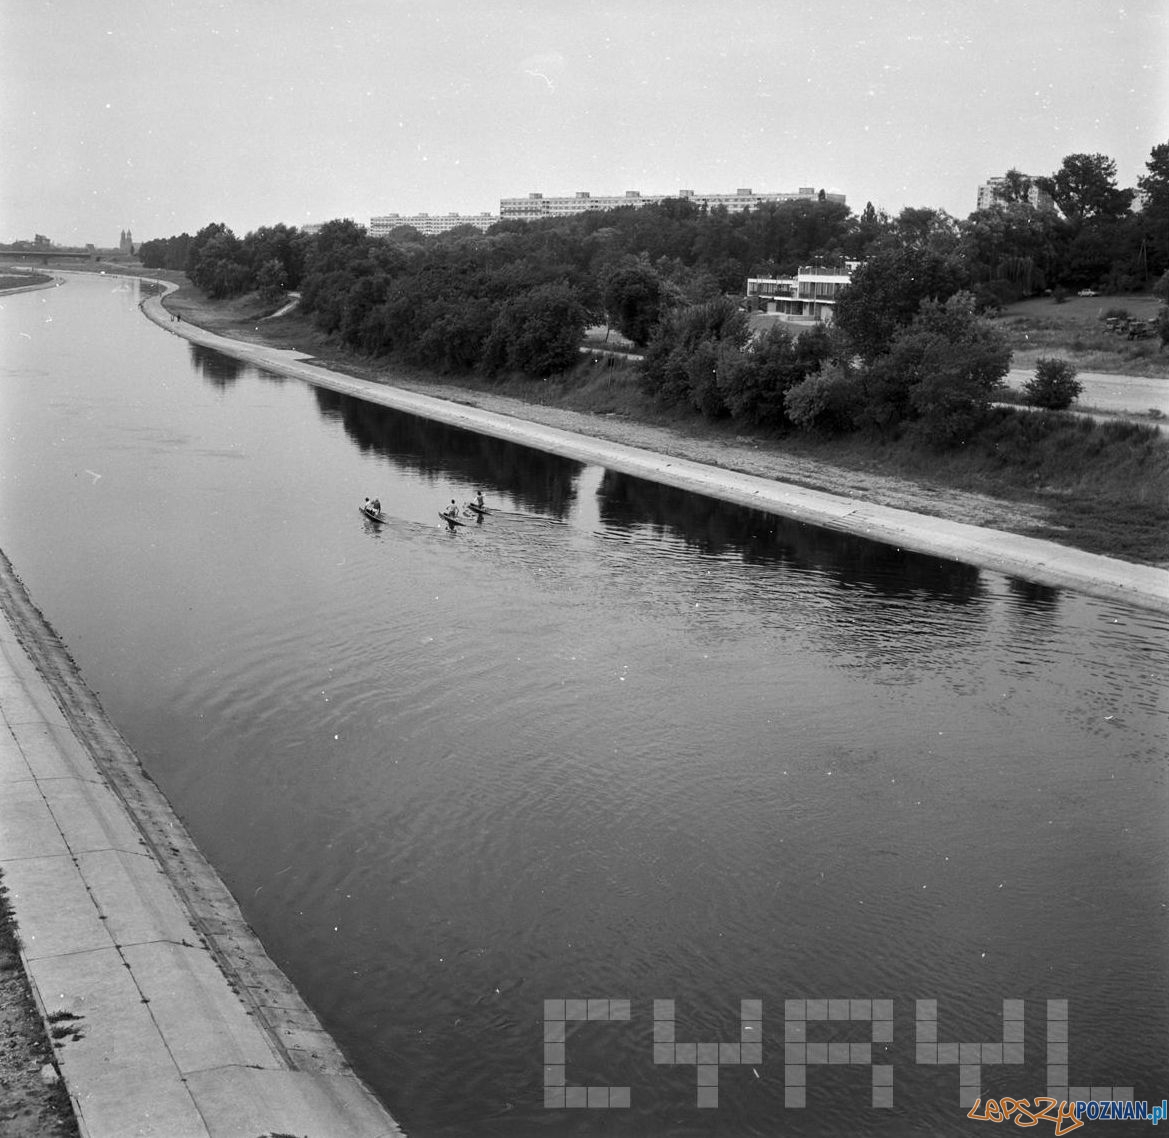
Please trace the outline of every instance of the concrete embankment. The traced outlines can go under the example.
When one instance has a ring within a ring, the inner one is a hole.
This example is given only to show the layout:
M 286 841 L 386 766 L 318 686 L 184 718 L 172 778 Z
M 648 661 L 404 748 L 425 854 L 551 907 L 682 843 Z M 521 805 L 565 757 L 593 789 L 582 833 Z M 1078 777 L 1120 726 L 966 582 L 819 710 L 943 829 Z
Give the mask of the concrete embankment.
M 231 339 L 173 319 L 156 296 L 143 301 L 142 312 L 168 330 L 259 367 L 403 411 L 765 511 L 856 534 L 913 551 L 948 558 L 1029 580 L 1169 613 L 1169 571 L 1094 554 L 1042 540 L 869 503 L 673 457 L 337 373 L 311 363 L 300 353 Z
M 227 890 L 85 684 L 67 651 L 27 594 L 7 559 L 0 552 L 0 864 L 19 932 L 23 961 L 39 1006 L 58 1041 L 57 1060 L 84 1135 L 90 1138 L 253 1138 L 274 1133 L 336 1138 L 390 1138 L 402 1133 L 387 1111 L 353 1073 L 335 1043 L 259 943 Z

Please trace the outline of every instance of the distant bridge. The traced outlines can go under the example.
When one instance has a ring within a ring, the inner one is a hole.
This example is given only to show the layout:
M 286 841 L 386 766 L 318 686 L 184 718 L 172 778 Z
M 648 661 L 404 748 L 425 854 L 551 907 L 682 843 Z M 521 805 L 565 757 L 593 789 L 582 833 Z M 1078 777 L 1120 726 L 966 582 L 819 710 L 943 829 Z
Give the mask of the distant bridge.
M 0 261 L 18 261 L 26 263 L 37 263 L 46 265 L 53 261 L 65 260 L 95 262 L 106 258 L 100 251 L 94 250 L 65 251 L 55 250 L 31 249 L 8 250 L 0 248 Z

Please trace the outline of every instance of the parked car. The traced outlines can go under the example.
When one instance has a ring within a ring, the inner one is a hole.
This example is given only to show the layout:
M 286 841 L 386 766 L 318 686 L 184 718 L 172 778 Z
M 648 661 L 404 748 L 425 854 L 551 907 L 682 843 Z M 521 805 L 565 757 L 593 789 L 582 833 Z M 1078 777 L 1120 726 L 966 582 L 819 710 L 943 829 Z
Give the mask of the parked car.
M 1095 297 L 1099 295 L 1096 290 L 1086 288 L 1079 290 L 1077 295 L 1081 297 Z

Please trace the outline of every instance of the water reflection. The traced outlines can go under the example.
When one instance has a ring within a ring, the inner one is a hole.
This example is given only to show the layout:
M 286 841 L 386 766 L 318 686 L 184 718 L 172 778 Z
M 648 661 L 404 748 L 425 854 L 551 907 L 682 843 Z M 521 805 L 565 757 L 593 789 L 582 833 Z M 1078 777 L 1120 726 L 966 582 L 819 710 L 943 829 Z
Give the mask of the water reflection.
M 583 467 L 582 463 L 374 404 L 324 388 L 313 389 L 322 416 L 339 420 L 361 451 L 372 451 L 390 459 L 396 466 L 434 479 L 454 477 L 489 491 L 505 492 L 524 507 L 562 519 L 569 514 L 576 496 L 576 481 Z
M 195 369 L 211 386 L 224 390 L 236 384 L 249 368 L 247 364 L 233 357 L 190 340 L 188 345 L 192 364 Z
M 733 551 L 747 563 L 772 564 L 814 570 L 847 587 L 862 587 L 890 597 L 905 597 L 919 592 L 960 605 L 977 599 L 984 591 L 979 570 L 973 566 L 917 553 L 761 511 L 753 510 L 613 471 L 606 471 L 601 486 L 601 520 L 610 527 L 650 525 L 678 536 L 688 547 L 716 557 Z
M 1011 595 L 1019 600 L 1025 608 L 1035 608 L 1052 609 L 1058 605 L 1061 595 L 1061 589 L 1043 584 L 1012 577 L 1008 579 L 1007 586 Z

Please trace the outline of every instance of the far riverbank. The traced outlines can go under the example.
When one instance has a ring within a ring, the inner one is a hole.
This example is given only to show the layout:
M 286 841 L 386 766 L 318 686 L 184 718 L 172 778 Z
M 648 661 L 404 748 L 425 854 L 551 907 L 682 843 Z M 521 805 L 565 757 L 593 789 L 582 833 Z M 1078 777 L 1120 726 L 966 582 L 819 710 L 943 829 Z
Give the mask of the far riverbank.
M 673 428 L 525 402 L 481 389 L 435 383 L 349 359 L 323 361 L 322 354 L 275 344 L 288 335 L 256 321 L 229 338 L 200 325 L 214 322 L 214 308 L 201 307 L 170 293 L 165 308 L 157 296 L 142 303 L 145 314 L 170 331 L 253 364 L 381 404 L 713 496 L 910 549 L 962 561 L 1050 585 L 1061 586 L 1169 612 L 1169 571 L 1156 566 L 1139 565 L 1038 539 L 1028 533 L 1041 526 L 1040 509 L 963 491 L 926 486 L 871 472 L 838 468 L 762 445 L 762 441 L 720 432 L 686 433 Z
M 237 340 L 295 351 L 334 371 L 382 385 L 419 392 L 620 443 L 871 503 L 1032 537 L 1141 564 L 1169 567 L 1169 444 L 1150 426 L 1118 421 L 1095 426 L 1074 415 L 1044 413 L 1021 427 L 1017 410 L 997 409 L 994 423 L 967 446 L 938 451 L 922 439 L 851 435 L 826 438 L 797 433 L 778 435 L 657 405 L 641 393 L 634 364 L 584 356 L 580 368 L 543 382 L 516 377 L 489 382 L 475 375 L 443 376 L 354 353 L 318 331 L 307 317 L 295 312 L 271 319 L 274 306 L 253 295 L 212 303 L 179 274 L 162 274 L 178 287 L 167 299 L 167 307 L 189 322 Z

